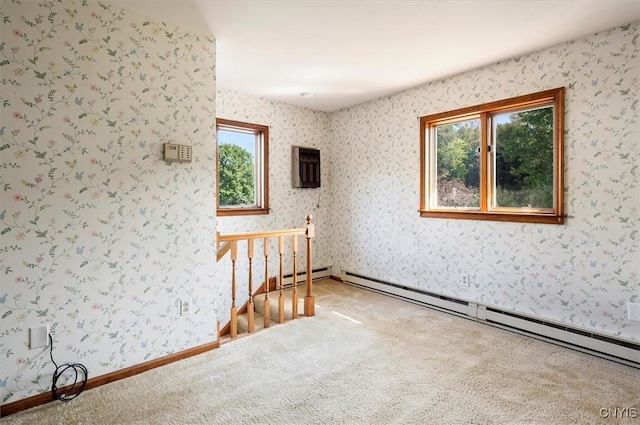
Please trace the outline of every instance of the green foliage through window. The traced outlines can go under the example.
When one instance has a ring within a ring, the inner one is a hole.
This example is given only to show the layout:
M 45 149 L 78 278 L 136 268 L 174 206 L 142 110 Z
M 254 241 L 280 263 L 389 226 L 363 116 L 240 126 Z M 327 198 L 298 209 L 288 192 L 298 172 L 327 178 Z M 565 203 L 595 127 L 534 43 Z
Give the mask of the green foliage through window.
M 219 150 L 219 185 L 220 195 L 219 202 L 220 206 L 229 206 L 252 205 L 256 205 L 255 192 L 255 172 L 254 159 L 251 153 L 236 144 L 225 143 L 220 145 Z
M 479 158 L 478 151 L 480 140 L 479 128 L 481 122 L 477 119 L 436 126 L 437 148 L 437 185 L 438 205 L 449 207 L 479 207 Z
M 496 170 L 495 174 L 497 191 L 495 201 L 497 207 L 553 208 L 553 107 L 548 107 L 539 109 L 499 115 L 493 121 L 498 122 L 495 127 Z

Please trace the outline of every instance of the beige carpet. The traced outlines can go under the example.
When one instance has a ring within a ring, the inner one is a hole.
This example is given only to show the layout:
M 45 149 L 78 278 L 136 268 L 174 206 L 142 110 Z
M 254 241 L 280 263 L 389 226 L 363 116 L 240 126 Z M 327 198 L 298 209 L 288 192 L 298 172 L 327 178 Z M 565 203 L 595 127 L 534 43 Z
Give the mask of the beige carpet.
M 570 350 L 335 282 L 325 281 L 315 284 L 316 316 L 290 322 L 224 345 L 219 349 L 86 392 L 70 403 L 57 402 L 0 419 L 1 424 L 364 424 L 640 424 L 640 370 Z M 638 417 L 619 419 L 601 417 L 602 408 L 634 408 Z

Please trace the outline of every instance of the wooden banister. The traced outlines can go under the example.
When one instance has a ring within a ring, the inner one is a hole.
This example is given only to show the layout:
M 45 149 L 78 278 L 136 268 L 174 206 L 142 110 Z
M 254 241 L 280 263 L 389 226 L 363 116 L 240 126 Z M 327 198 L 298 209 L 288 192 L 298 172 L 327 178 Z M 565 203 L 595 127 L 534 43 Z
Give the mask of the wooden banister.
M 220 245 L 224 242 L 254 239 L 260 239 L 276 237 L 280 236 L 297 235 L 306 235 L 307 229 L 305 228 L 300 228 L 296 229 L 288 229 L 271 231 L 259 232 L 236 233 L 232 234 L 220 234 L 218 238 Z
M 313 216 L 307 214 L 306 219 L 307 223 L 306 236 L 307 260 L 306 283 L 306 294 L 304 306 L 304 315 L 308 317 L 315 315 L 315 303 L 314 296 L 312 292 L 312 251 L 311 240 L 314 236 L 314 226 L 311 221 Z
M 264 260 L 265 272 L 265 277 L 264 281 L 267 286 L 265 291 L 264 300 L 264 313 L 263 317 L 264 321 L 264 328 L 268 328 L 270 325 L 270 317 L 269 284 L 268 263 L 268 259 L 270 251 L 269 239 L 268 237 L 263 239 L 263 246 L 265 261 Z
M 229 327 L 230 337 L 235 338 L 238 333 L 238 308 L 236 304 L 237 283 L 236 272 L 236 265 L 238 257 L 238 242 L 247 240 L 248 276 L 248 301 L 246 305 L 247 319 L 247 332 L 252 333 L 255 329 L 255 309 L 253 283 L 253 264 L 255 240 L 262 239 L 264 262 L 264 283 L 265 287 L 264 302 L 264 327 L 270 327 L 269 268 L 270 243 L 272 238 L 277 238 L 278 270 L 279 285 L 274 289 L 279 289 L 278 300 L 278 315 L 273 319 L 282 324 L 285 320 L 284 294 L 283 290 L 284 270 L 285 238 L 291 236 L 291 249 L 293 261 L 292 319 L 298 318 L 297 267 L 298 235 L 304 235 L 306 239 L 307 256 L 306 261 L 306 294 L 304 304 L 304 316 L 311 316 L 315 315 L 314 306 L 314 298 L 312 284 L 312 262 L 311 239 L 315 236 L 314 227 L 311 215 L 306 215 L 306 228 L 289 229 L 269 231 L 227 234 L 216 233 L 216 243 L 218 247 L 217 260 L 220 261 L 229 251 L 231 255 L 231 302 L 231 319 Z M 244 306 L 239 312 L 244 312 Z
M 248 332 L 253 333 L 255 329 L 255 323 L 254 325 L 255 315 L 255 310 L 253 296 L 253 267 L 254 245 L 254 239 L 247 240 L 248 248 L 248 263 L 249 261 L 248 289 L 249 299 L 247 307 L 248 323 Z
M 283 268 L 284 239 L 284 236 L 279 236 L 278 239 L 279 270 L 279 286 L 278 309 L 278 323 L 284 323 L 285 319 L 284 299 L 283 284 L 284 277 Z
M 293 281 L 292 306 L 292 318 L 296 319 L 298 315 L 298 304 L 297 281 L 297 249 L 298 251 L 297 235 L 292 235 L 292 245 L 293 267 L 292 275 Z
M 217 261 L 219 261 L 225 256 L 227 252 L 229 252 L 231 246 L 230 242 L 228 242 L 220 243 L 219 236 L 220 238 L 220 234 L 218 231 L 216 234 L 217 248 L 218 246 L 217 255 Z
M 233 339 L 237 336 L 237 317 L 236 294 L 236 272 L 237 250 L 237 241 L 232 241 L 230 250 L 231 250 L 232 272 L 232 295 L 231 318 L 231 328 L 230 332 Z

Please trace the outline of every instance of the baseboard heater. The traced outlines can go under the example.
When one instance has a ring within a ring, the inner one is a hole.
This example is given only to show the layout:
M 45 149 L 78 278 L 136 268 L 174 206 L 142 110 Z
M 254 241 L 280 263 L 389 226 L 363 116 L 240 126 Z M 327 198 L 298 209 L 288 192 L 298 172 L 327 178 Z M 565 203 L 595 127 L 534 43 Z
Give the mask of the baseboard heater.
M 421 305 L 461 317 L 504 329 L 614 361 L 640 369 L 640 343 L 624 340 L 532 316 L 481 304 L 474 302 L 442 295 L 345 271 L 341 276 L 343 282 L 352 285 Z
M 316 280 L 320 279 L 329 278 L 331 275 L 332 269 L 329 265 L 329 267 L 322 267 L 316 268 L 312 270 L 312 280 Z M 294 274 L 290 273 L 283 276 L 283 287 L 285 288 L 289 287 L 293 285 L 293 275 Z M 302 284 L 306 283 L 306 271 L 297 271 L 296 275 L 297 275 L 296 281 L 298 284 Z

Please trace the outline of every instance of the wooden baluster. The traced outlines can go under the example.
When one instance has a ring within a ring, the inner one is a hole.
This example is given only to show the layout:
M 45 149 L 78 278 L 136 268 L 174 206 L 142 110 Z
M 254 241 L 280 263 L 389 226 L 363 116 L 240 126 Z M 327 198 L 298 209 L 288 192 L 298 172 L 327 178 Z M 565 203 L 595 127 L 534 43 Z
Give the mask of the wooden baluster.
M 231 250 L 232 272 L 232 302 L 231 311 L 230 334 L 231 338 L 236 338 L 238 333 L 237 328 L 238 325 L 237 320 L 236 293 L 236 271 L 237 249 L 237 241 L 231 241 Z
M 268 262 L 268 258 L 270 250 L 269 242 L 269 238 L 264 238 L 264 246 L 265 268 L 265 281 L 264 279 L 265 285 L 264 312 L 264 328 L 268 328 L 270 325 L 270 313 L 269 292 L 270 288 L 269 285 Z
M 298 315 L 298 304 L 297 281 L 297 256 L 298 242 L 297 235 L 293 235 L 292 238 L 293 263 L 293 281 L 292 304 L 292 319 L 296 319 Z
M 255 330 L 255 313 L 253 294 L 253 264 L 252 264 L 254 253 L 254 239 L 248 239 L 248 265 L 249 269 L 248 280 L 248 287 L 249 301 L 247 306 L 248 320 L 248 332 L 252 334 Z
M 308 317 L 315 315 L 315 303 L 314 296 L 312 293 L 312 249 L 311 240 L 314 236 L 314 226 L 312 222 L 311 224 L 312 216 L 307 214 L 306 219 L 307 223 L 306 240 L 307 255 L 306 284 L 306 294 L 304 306 L 304 315 Z
M 278 241 L 279 263 L 279 287 L 278 310 L 278 323 L 284 323 L 285 319 L 284 299 L 283 286 L 283 258 L 284 244 L 284 240 L 283 236 L 279 236 Z

